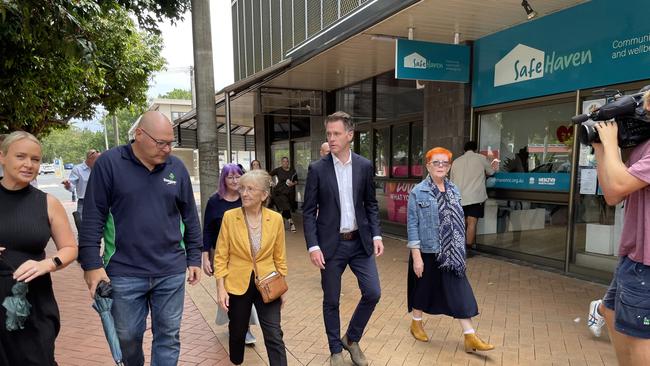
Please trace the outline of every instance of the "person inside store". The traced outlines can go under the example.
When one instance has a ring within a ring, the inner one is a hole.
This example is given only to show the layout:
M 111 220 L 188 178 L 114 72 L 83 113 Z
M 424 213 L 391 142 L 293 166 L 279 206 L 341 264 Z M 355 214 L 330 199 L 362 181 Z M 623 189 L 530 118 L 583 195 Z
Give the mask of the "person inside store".
M 298 178 L 295 169 L 290 167 L 289 158 L 284 156 L 281 160 L 281 166 L 274 169 L 269 173 L 273 177 L 277 177 L 277 182 L 273 188 L 272 195 L 272 199 L 275 206 L 282 215 L 284 219 L 288 221 L 290 231 L 295 234 L 296 228 L 292 218 L 291 210 L 295 209 L 296 199 L 295 200 L 296 190 L 295 186 L 298 184 Z
M 252 160 L 250 164 L 250 170 L 253 170 L 262 169 L 261 162 L 258 160 Z
M 437 147 L 426 152 L 426 166 L 429 176 L 413 188 L 409 195 L 408 204 L 407 230 L 408 240 L 407 247 L 410 251 L 407 280 L 407 301 L 408 311 L 412 313 L 410 332 L 417 341 L 428 342 L 429 338 L 423 327 L 422 314 L 426 313 L 432 315 L 446 315 L 458 319 L 464 335 L 464 348 L 466 352 L 493 350 L 494 346 L 483 341 L 477 336 L 471 319 L 478 314 L 478 306 L 472 289 L 466 274 L 465 249 L 465 226 L 460 191 L 447 177 L 450 169 L 452 154 L 448 149 Z
M 275 366 L 287 365 L 287 359 L 281 326 L 281 310 L 286 298 L 286 293 L 273 301 L 265 303 L 255 283 L 256 277 L 262 279 L 275 272 L 283 276 L 287 275 L 287 270 L 284 224 L 282 216 L 264 206 L 264 201 L 269 197 L 271 178 L 265 170 L 252 170 L 241 177 L 239 181 L 239 191 L 242 203 L 242 208 L 231 209 L 224 214 L 217 242 L 214 264 L 214 275 L 217 281 L 217 296 L 219 305 L 229 316 L 229 339 L 230 361 L 238 366 L 244 362 L 245 337 L 248 328 L 252 304 L 256 309 L 258 314 L 270 365 Z
M 626 163 L 622 160 L 617 139 L 618 129 L 616 122 L 600 121 L 595 126 L 601 142 L 592 144 L 596 156 L 598 182 L 608 205 L 614 206 L 625 200 L 623 223 L 624 230 L 621 235 L 618 255 L 620 259 L 610 286 L 603 299 L 592 307 L 597 318 L 604 319 L 620 365 L 650 365 L 650 292 L 647 288 L 650 284 L 650 194 L 647 187 L 650 183 L 650 139 L 630 150 Z M 645 110 L 650 112 L 650 92 L 646 92 L 643 97 Z
M 243 174 L 241 168 L 236 164 L 225 164 L 221 172 L 219 180 L 219 189 L 209 199 L 206 205 L 205 213 L 203 223 L 203 241 L 202 264 L 204 273 L 208 276 L 214 276 L 213 263 L 216 244 L 225 211 L 235 208 L 240 208 L 242 205 L 239 190 L 239 180 Z M 228 315 L 219 307 L 217 307 L 216 325 L 224 325 L 228 324 Z M 250 345 L 254 344 L 256 340 L 249 327 L 246 333 L 245 340 L 245 344 Z M 259 324 L 256 311 L 253 305 L 249 324 L 254 325 Z
M 50 273 L 64 268 L 77 258 L 77 244 L 64 207 L 58 199 L 35 188 L 30 183 L 38 173 L 42 157 L 41 144 L 37 138 L 26 132 L 20 131 L 9 134 L 0 145 L 0 165 L 3 169 L 4 176 L 0 183 L 0 285 L 0 300 L 3 306 L 0 315 L 0 365 L 28 365 L 53 366 L 57 364 L 55 360 L 55 341 L 60 329 L 59 311 L 53 290 Z M 45 249 L 51 237 L 57 250 L 47 257 Z M 24 298 L 16 296 L 27 292 Z

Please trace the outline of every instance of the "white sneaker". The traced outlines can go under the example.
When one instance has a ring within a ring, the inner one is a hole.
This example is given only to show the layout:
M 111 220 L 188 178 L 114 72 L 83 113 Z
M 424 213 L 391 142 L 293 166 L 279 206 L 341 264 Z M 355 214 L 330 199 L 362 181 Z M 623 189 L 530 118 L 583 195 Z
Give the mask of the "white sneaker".
M 599 307 L 603 300 L 595 300 L 590 303 L 589 310 L 587 325 L 591 333 L 596 337 L 601 337 L 602 329 L 605 324 L 605 319 L 598 311 Z
M 248 345 L 252 345 L 256 343 L 256 339 L 249 329 L 246 334 L 245 340 L 245 344 Z

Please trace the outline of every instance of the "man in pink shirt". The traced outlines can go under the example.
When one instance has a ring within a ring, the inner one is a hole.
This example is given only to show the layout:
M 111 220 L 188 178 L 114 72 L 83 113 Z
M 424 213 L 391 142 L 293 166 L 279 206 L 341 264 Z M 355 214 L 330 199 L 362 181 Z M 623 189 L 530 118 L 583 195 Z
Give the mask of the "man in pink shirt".
M 619 253 L 620 261 L 611 284 L 598 309 L 599 313 L 604 315 L 612 342 L 620 365 L 650 365 L 650 187 L 650 140 L 646 141 L 633 149 L 626 164 L 622 162 L 617 139 L 617 124 L 612 122 L 599 122 L 596 126 L 601 143 L 592 143 L 596 155 L 598 179 L 607 204 L 614 206 L 625 199 L 624 228 L 621 237 Z M 650 91 L 644 97 L 645 110 L 650 110 Z

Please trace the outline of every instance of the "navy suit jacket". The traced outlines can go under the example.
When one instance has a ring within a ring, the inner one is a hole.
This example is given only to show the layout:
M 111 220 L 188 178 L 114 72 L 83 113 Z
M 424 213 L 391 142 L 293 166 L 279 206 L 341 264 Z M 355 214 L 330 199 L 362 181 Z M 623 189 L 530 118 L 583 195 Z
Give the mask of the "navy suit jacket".
M 304 232 L 307 248 L 314 246 L 319 246 L 326 261 L 334 255 L 339 241 L 339 237 L 341 213 L 339 193 L 332 155 L 330 154 L 310 164 L 306 181 L 303 208 L 303 220 Z M 353 196 L 356 220 L 361 241 L 366 252 L 370 256 L 374 253 L 373 237 L 381 235 L 374 181 L 374 171 L 371 161 L 351 152 L 352 165 Z

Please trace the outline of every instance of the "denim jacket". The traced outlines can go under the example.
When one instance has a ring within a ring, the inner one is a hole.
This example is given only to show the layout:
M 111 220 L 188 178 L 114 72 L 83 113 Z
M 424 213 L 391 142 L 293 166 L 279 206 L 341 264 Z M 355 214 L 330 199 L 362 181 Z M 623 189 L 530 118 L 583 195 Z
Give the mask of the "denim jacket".
M 440 253 L 440 246 L 438 230 L 439 226 L 439 214 L 437 200 L 430 187 L 429 178 L 426 178 L 412 189 L 409 195 L 408 204 L 407 233 L 408 237 L 407 247 L 410 249 L 419 249 L 424 253 Z M 460 201 L 461 197 L 459 190 L 451 181 L 447 181 L 457 199 Z

